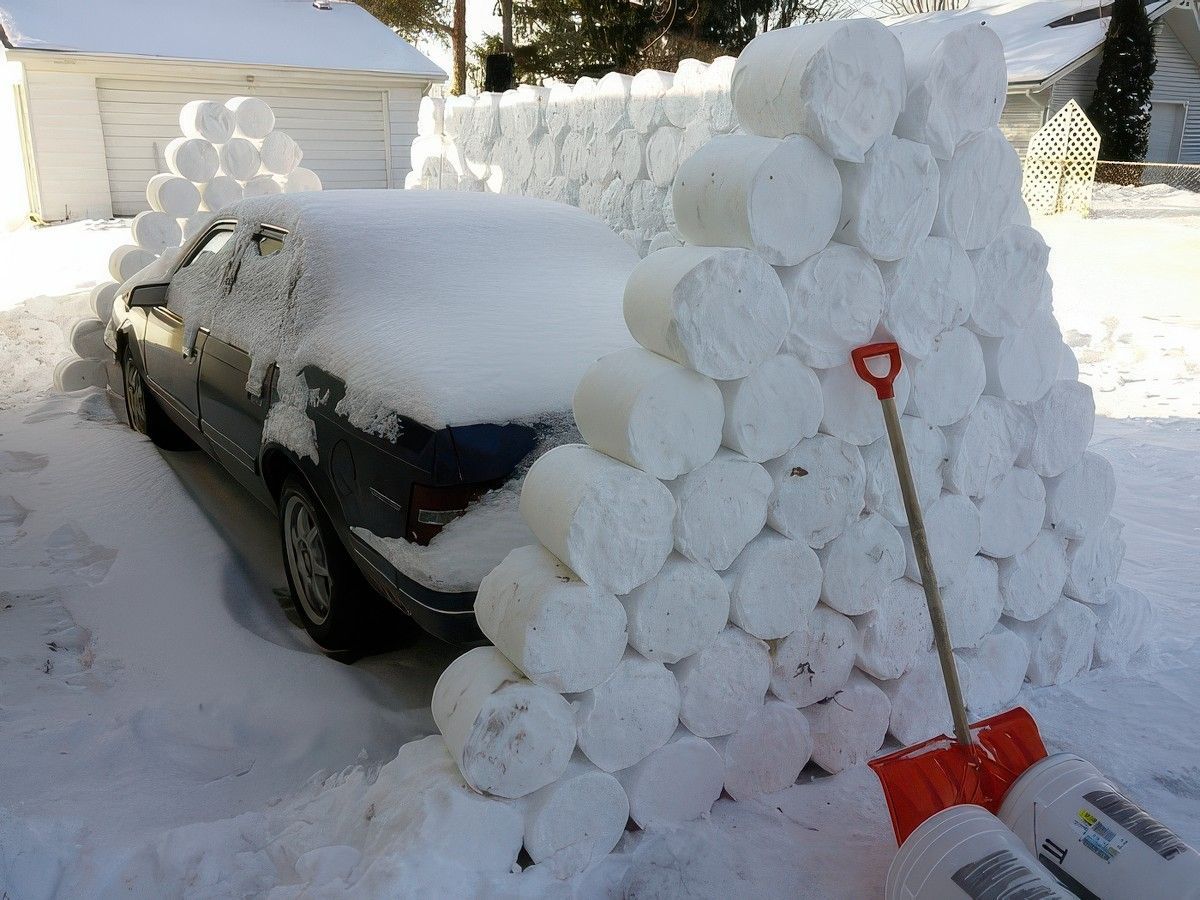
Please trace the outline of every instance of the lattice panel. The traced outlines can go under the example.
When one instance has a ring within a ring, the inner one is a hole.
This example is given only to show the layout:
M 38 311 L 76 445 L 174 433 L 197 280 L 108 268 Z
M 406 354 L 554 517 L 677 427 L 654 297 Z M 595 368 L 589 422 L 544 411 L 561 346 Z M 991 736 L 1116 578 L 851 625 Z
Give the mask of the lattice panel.
M 1086 215 L 1089 211 L 1101 137 L 1073 98 L 1035 134 L 1030 142 L 1025 156 L 1022 195 L 1030 211 L 1047 214 L 1071 211 Z

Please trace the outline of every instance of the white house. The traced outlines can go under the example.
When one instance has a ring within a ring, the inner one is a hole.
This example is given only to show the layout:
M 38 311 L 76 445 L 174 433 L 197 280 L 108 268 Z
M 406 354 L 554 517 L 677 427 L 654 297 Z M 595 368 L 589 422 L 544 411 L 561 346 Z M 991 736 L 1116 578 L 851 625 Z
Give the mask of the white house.
M 909 18 L 945 17 L 982 22 L 995 30 L 1004 42 L 1009 79 L 1008 98 L 1000 125 L 1019 152 L 1023 153 L 1032 135 L 1072 97 L 1085 109 L 1093 94 L 1112 4 L 1103 0 L 1015 0 L 999 3 L 971 2 L 966 8 Z M 1152 122 L 1147 162 L 1200 163 L 1200 19 L 1195 0 L 1147 0 L 1146 6 L 1157 28 L 1157 69 L 1152 97 Z
M 278 127 L 296 139 L 304 151 L 304 165 L 316 171 L 327 188 L 401 187 L 407 171 L 420 98 L 431 83 L 445 80 L 445 72 L 354 3 L 304 0 L 0 0 L 0 223 L 30 216 L 45 222 L 133 214 L 146 208 L 144 192 L 147 179 L 164 169 L 161 151 L 179 133 L 178 110 L 189 99 L 254 95 L 275 108 Z

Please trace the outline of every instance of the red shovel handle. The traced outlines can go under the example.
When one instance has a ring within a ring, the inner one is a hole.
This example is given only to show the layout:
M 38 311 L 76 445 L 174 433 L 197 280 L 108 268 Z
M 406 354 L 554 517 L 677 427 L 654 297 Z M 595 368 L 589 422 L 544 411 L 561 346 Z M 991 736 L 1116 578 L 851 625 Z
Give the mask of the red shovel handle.
M 899 346 L 894 342 L 882 342 L 867 345 L 854 349 L 851 354 L 855 369 L 860 378 L 874 388 L 879 400 L 894 398 L 894 382 L 901 370 L 902 363 Z M 884 356 L 889 357 L 889 370 L 885 376 L 877 376 L 867 367 L 867 361 Z

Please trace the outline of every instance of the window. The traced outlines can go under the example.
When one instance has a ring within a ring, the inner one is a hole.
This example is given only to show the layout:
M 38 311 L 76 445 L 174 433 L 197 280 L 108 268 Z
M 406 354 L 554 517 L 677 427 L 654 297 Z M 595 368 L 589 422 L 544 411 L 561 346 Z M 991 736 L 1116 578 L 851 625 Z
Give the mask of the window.
M 284 248 L 284 232 L 271 229 L 264 229 L 254 236 L 253 241 L 258 250 L 259 256 L 264 257 L 271 256 Z
M 193 252 L 189 259 L 185 262 L 183 268 L 190 266 L 202 258 L 209 258 L 217 253 L 228 243 L 233 235 L 232 225 L 211 232 Z

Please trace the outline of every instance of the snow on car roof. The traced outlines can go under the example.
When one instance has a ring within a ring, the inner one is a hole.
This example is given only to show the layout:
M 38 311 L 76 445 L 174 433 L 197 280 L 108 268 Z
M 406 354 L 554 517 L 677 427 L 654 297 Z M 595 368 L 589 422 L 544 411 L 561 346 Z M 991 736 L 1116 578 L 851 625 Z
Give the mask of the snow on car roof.
M 298 68 L 382 72 L 445 79 L 444 71 L 375 18 L 352 3 L 333 2 L 330 9 L 317 9 L 309 0 L 181 0 L 0 0 L 0 29 L 12 48 L 284 66 Z
M 954 22 L 964 24 L 975 22 L 985 24 L 998 34 L 1004 44 L 1009 84 L 1039 83 L 1056 74 L 1101 44 L 1106 34 L 1109 18 L 1097 14 L 1099 3 L 1094 0 L 1015 0 L 999 3 L 986 0 L 983 2 L 971 2 L 964 8 L 897 17 L 888 17 L 883 20 L 888 25 L 919 21 Z M 1145 5 L 1153 18 L 1173 6 L 1175 0 L 1159 0 Z M 1051 25 L 1078 15 L 1078 21 Z
M 585 370 L 597 357 L 632 344 L 622 313 L 623 286 L 638 257 L 631 247 L 599 220 L 574 207 L 526 197 L 473 193 L 380 190 L 315 192 L 242 201 L 229 210 L 241 218 L 287 227 L 299 236 L 304 251 L 295 291 L 297 367 L 314 364 L 347 383 L 343 410 L 359 425 L 393 411 L 431 427 L 488 422 L 530 421 L 569 410 L 574 389 Z

